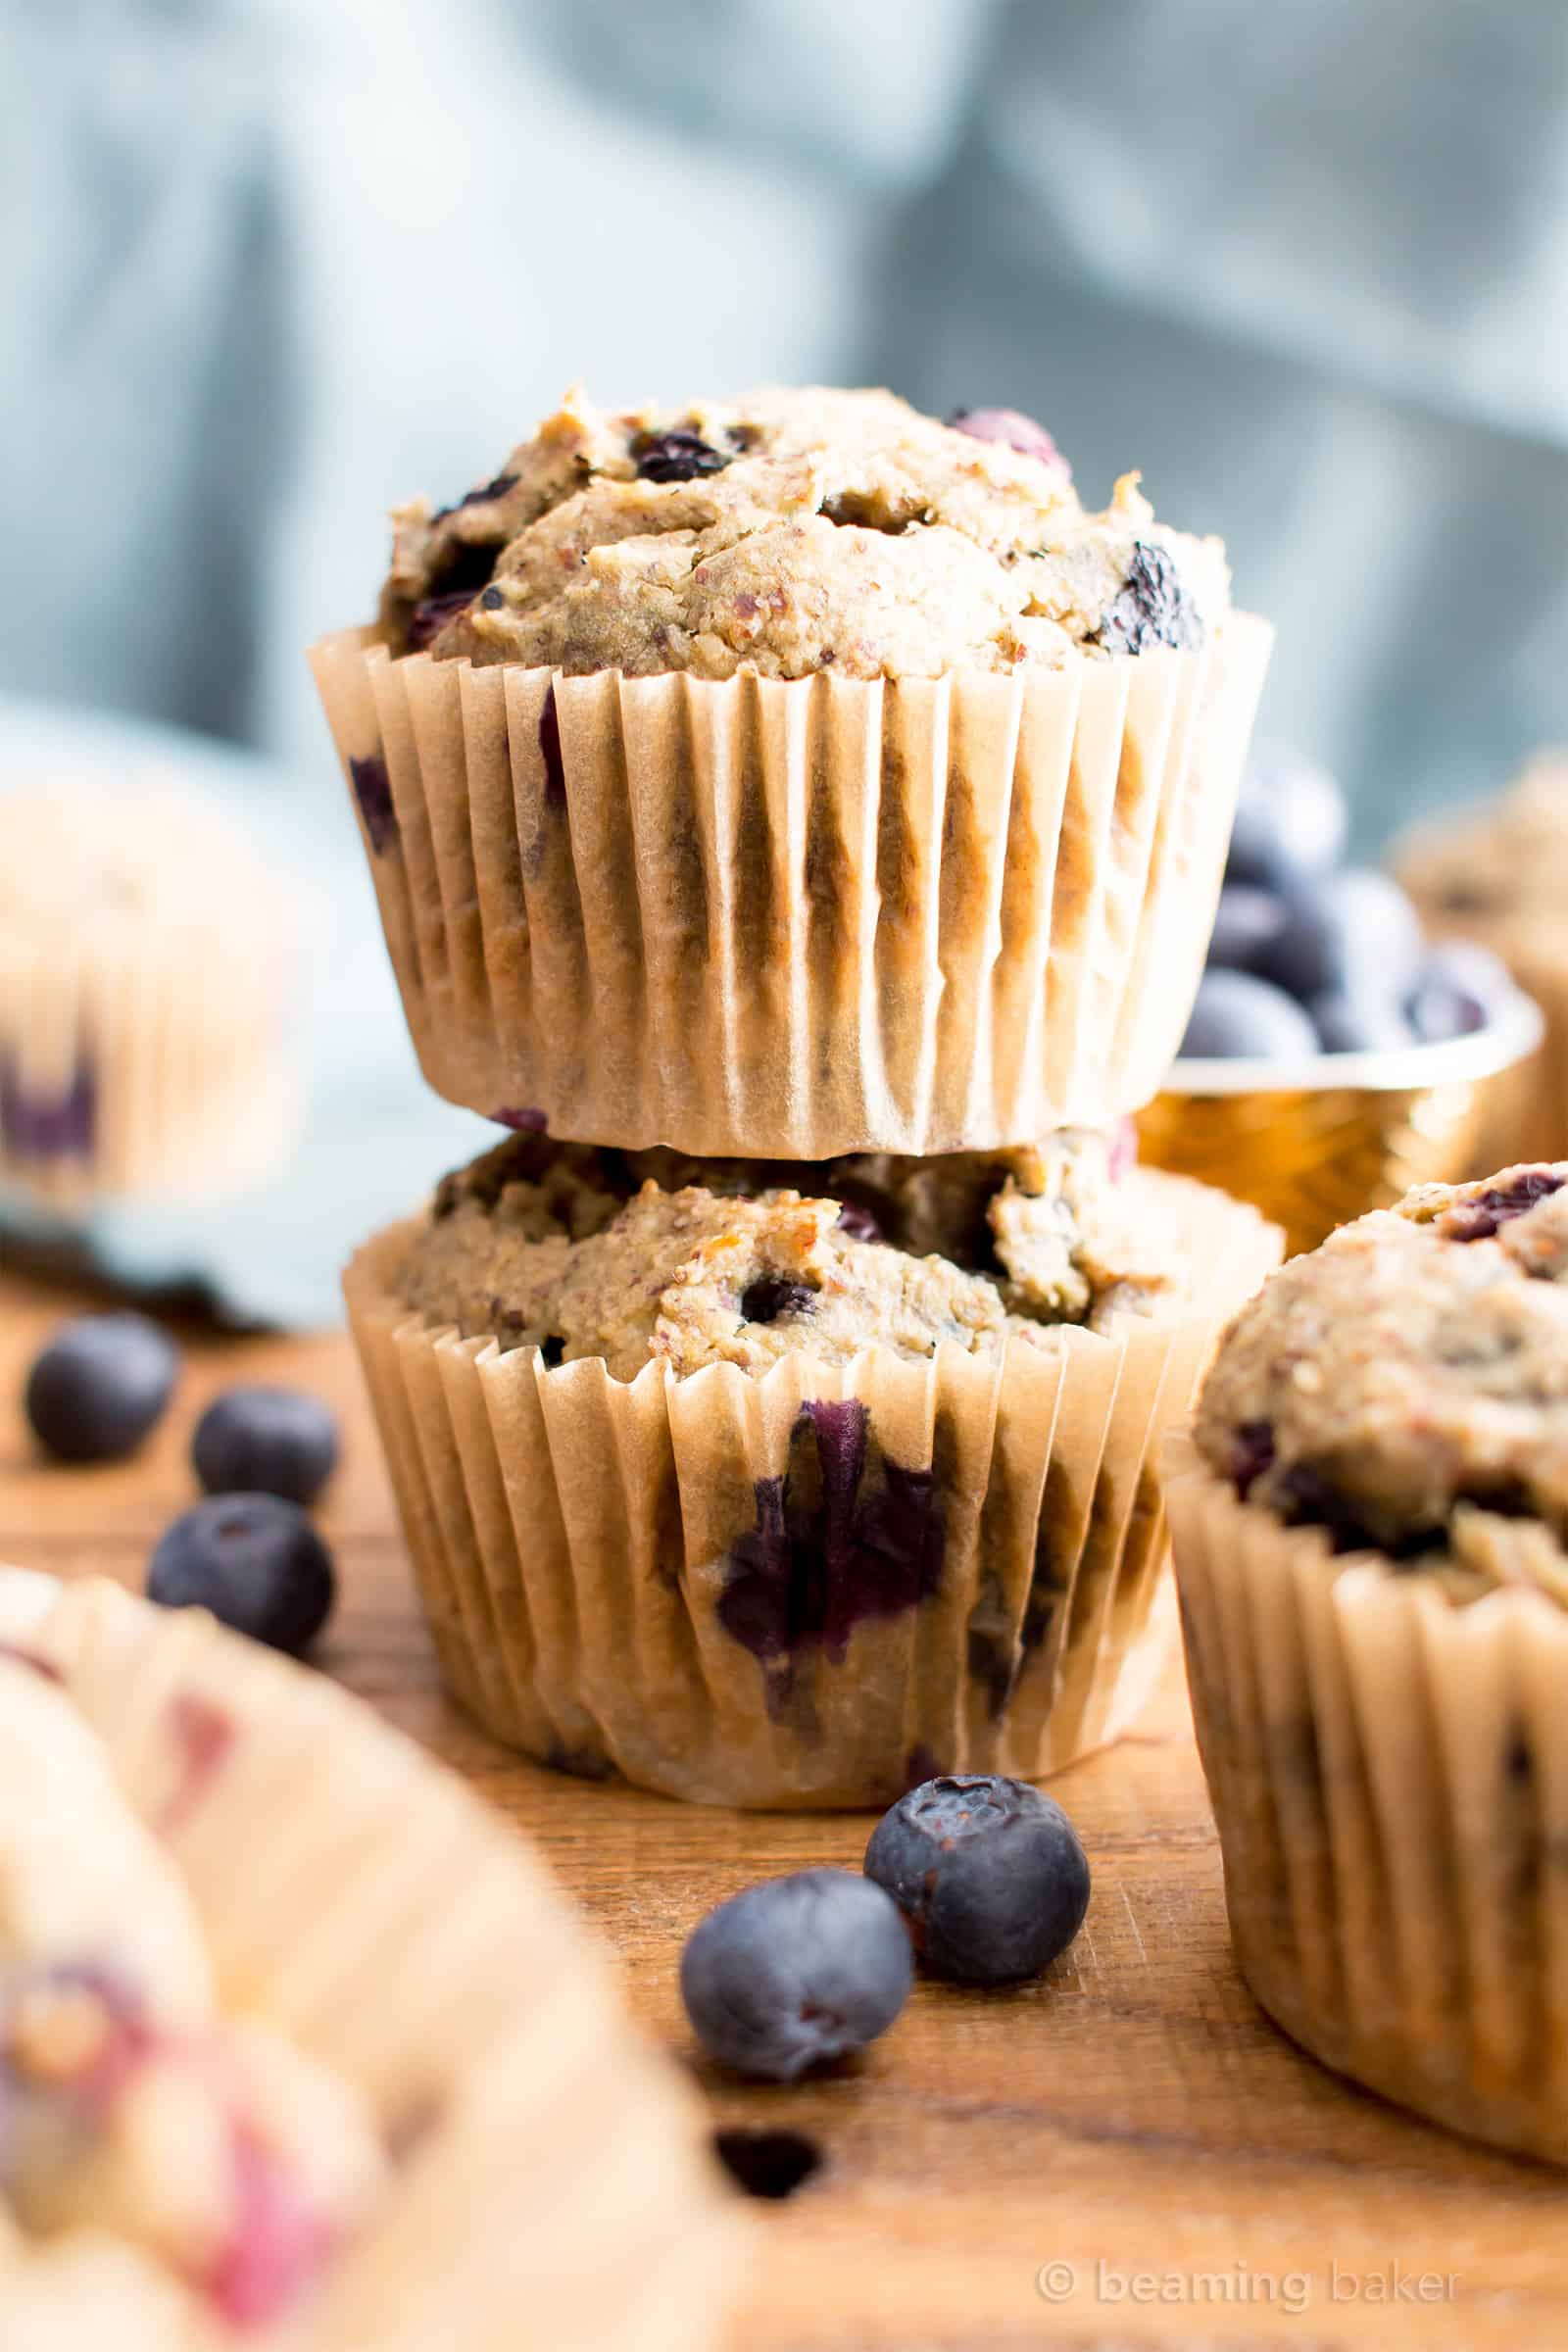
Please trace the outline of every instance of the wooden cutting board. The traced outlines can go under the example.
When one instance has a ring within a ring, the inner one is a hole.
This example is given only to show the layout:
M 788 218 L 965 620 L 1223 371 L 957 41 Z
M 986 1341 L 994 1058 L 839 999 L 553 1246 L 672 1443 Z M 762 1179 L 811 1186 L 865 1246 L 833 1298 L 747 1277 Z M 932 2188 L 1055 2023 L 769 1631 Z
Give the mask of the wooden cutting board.
M 1043 1984 L 988 1996 L 923 1984 L 893 2033 L 852 2071 L 784 2090 L 750 2089 L 699 2069 L 720 2124 L 804 2133 L 820 2153 L 819 2169 L 786 2201 L 770 2204 L 736 2345 L 756 2352 L 1012 2352 L 1022 2346 L 1447 2347 L 1523 2352 L 1568 2343 L 1568 2179 L 1470 2147 L 1339 2082 L 1276 2034 L 1245 1991 L 1227 1948 L 1219 1858 L 1177 1669 L 1138 1734 L 1053 1784 L 1083 1835 L 1095 1871 L 1094 1900 L 1080 1939 Z M 554 1776 L 512 1758 L 444 1703 L 419 1622 L 381 1463 L 346 1338 L 230 1341 L 193 1332 L 179 1397 L 163 1430 L 134 1464 L 85 1472 L 44 1466 L 34 1457 L 17 1405 L 25 1366 L 52 1321 L 80 1301 L 14 1276 L 0 1276 L 0 1557 L 69 1576 L 101 1571 L 135 1586 L 159 1530 L 193 1494 L 184 1449 L 200 1403 L 233 1380 L 270 1379 L 316 1387 L 343 1413 L 347 1456 L 321 1519 L 339 1560 L 345 1595 L 318 1661 L 464 1775 L 534 1838 L 623 1958 L 631 1999 L 651 2031 L 697 2064 L 674 1985 L 683 1936 L 710 1905 L 754 1878 L 817 1863 L 858 1864 L 868 1818 L 736 1816 Z

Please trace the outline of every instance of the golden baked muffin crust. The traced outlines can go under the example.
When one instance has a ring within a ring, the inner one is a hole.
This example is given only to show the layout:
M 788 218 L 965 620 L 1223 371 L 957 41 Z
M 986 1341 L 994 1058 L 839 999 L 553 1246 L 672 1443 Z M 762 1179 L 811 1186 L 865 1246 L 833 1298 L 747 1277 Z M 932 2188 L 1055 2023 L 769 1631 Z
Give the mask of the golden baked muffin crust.
M 1218 541 L 1189 538 L 1157 523 L 1132 473 L 1122 477 L 1104 513 L 1086 512 L 1048 434 L 1009 411 L 977 411 L 944 425 L 885 391 L 765 389 L 734 402 L 606 414 L 575 389 L 490 480 L 435 514 L 419 500 L 396 511 L 393 556 L 381 602 L 381 627 L 393 650 L 563 669 L 727 678 L 744 666 L 767 676 L 930 677 L 961 665 L 1008 671 L 1023 663 L 1058 664 L 1075 649 L 1113 655 L 1201 644 L 1228 606 L 1228 575 Z
M 1472 1598 L 1499 1584 L 1531 1583 L 1568 1605 L 1568 1162 L 1520 1166 L 1472 1185 L 1417 1187 L 1393 1210 L 1364 1217 L 1283 1268 L 1231 1326 L 1202 1393 L 1194 1435 L 1207 1463 L 1245 1497 L 1291 1524 L 1326 1526 L 1340 1550 L 1371 1548 L 1441 1578 L 1456 1599 Z
M 760 1374 L 790 1353 L 841 1365 L 874 1344 L 910 1359 L 929 1357 L 945 1342 L 987 1354 L 1014 1336 L 1049 1343 L 1053 1327 L 1080 1323 L 1101 1330 L 1182 1298 L 1176 1271 L 1159 1249 L 1140 1240 L 1122 1209 L 1104 1137 L 1073 1131 L 1013 1152 L 909 1159 L 870 1152 L 818 1163 L 689 1159 L 667 1151 L 624 1153 L 521 1134 L 446 1180 L 403 1269 L 398 1292 L 427 1319 L 512 1346 L 540 1345 L 552 1364 L 596 1355 L 621 1380 L 660 1360 L 680 1374 L 720 1360 Z

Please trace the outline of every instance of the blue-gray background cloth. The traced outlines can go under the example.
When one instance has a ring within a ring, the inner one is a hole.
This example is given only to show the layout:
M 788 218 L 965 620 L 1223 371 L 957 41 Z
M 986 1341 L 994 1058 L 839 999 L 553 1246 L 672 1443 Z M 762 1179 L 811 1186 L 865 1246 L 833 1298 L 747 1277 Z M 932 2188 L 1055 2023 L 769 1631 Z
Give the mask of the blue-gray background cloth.
M 1534 746 L 1568 735 L 1568 10 L 1561 0 L 473 0 L 447 10 L 389 0 L 0 0 L 0 272 L 7 331 L 0 341 L 0 689 L 206 731 L 270 756 L 251 786 L 315 858 L 342 860 L 343 961 L 374 955 L 362 877 L 301 647 L 371 608 L 391 500 L 419 489 L 446 500 L 487 474 L 573 375 L 606 401 L 733 391 L 758 380 L 889 380 L 923 406 L 1013 404 L 1050 425 L 1093 502 L 1129 464 L 1170 520 L 1226 536 L 1240 598 L 1281 630 L 1262 728 L 1325 760 L 1349 785 L 1363 848 L 1412 813 L 1492 791 Z M 377 1079 L 378 1159 L 417 1198 L 451 1133 L 412 1076 L 385 985 L 353 1002 L 324 989 L 310 1009 L 322 1063 Z M 318 1268 L 339 1239 L 326 1205 L 355 1191 L 348 1121 L 341 1169 L 318 1158 L 275 1231 L 279 1259 Z

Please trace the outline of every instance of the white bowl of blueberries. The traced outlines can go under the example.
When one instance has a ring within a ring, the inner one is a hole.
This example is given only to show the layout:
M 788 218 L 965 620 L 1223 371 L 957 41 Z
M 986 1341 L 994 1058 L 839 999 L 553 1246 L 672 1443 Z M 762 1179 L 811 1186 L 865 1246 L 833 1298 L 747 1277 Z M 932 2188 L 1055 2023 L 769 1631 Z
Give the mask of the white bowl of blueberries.
M 1306 1082 L 1362 1083 L 1349 1064 L 1377 1062 L 1381 1083 L 1422 1083 L 1430 1062 L 1411 1063 L 1413 1078 L 1387 1078 L 1388 1059 L 1493 1034 L 1476 1065 L 1539 1041 L 1539 1020 L 1497 957 L 1480 944 L 1458 941 L 1428 947 L 1414 905 L 1392 876 L 1376 868 L 1345 863 L 1348 824 L 1345 794 L 1327 771 L 1298 758 L 1274 752 L 1254 760 L 1242 790 L 1207 963 L 1172 1083 L 1236 1091 L 1259 1068 L 1277 1085 L 1283 1067 Z

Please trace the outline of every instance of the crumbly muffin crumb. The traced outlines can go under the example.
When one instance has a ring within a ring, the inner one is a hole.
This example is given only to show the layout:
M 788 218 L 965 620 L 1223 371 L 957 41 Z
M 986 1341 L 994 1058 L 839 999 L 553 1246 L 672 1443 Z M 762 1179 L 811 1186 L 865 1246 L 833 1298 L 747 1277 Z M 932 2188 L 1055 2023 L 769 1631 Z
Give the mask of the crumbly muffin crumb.
M 1105 1139 L 1078 1132 L 1011 1152 L 952 1154 L 930 1161 L 865 1153 L 820 1163 L 691 1159 L 669 1152 L 627 1153 L 517 1135 L 444 1182 L 398 1284 L 411 1308 L 469 1335 L 541 1348 L 550 1364 L 601 1356 L 613 1378 L 632 1379 L 650 1361 L 682 1373 L 723 1361 L 760 1374 L 790 1353 L 841 1365 L 873 1344 L 917 1360 L 945 1344 L 992 1353 L 1015 1337 L 1045 1342 L 1063 1323 L 1107 1330 L 1129 1315 L 1160 1311 L 1179 1296 L 1175 1269 L 1139 1237 L 1111 1179 Z
M 1293 1523 L 1327 1527 L 1339 1551 L 1368 1548 L 1430 1573 L 1459 1601 L 1508 1583 L 1527 1583 L 1568 1602 L 1568 1162 L 1520 1166 L 1469 1185 L 1418 1187 L 1394 1209 L 1364 1217 L 1282 1269 L 1233 1324 L 1202 1392 L 1195 1432 L 1202 1457 L 1247 1499 Z
M 745 666 L 774 676 L 930 677 L 965 664 L 1008 672 L 1021 664 L 1058 664 L 1075 649 L 1111 656 L 1201 644 L 1229 605 L 1228 574 L 1218 541 L 1193 539 L 1157 523 L 1132 473 L 1121 478 L 1104 513 L 1086 512 L 1048 434 L 1004 411 L 975 412 L 945 426 L 885 391 L 766 390 L 733 403 L 606 414 L 575 389 L 487 482 L 434 514 L 421 500 L 396 510 L 393 555 L 381 602 L 381 628 L 392 650 L 564 669 L 728 678 Z

